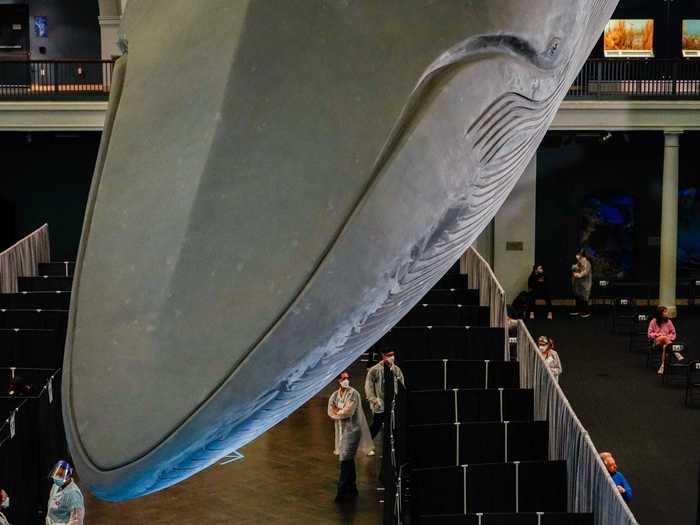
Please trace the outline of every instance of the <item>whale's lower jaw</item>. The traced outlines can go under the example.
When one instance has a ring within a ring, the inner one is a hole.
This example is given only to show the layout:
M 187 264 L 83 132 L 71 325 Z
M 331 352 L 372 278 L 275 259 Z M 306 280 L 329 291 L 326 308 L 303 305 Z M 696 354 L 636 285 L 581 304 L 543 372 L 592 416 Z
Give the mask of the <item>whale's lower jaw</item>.
M 238 450 L 301 406 L 391 328 L 435 283 L 460 256 L 493 217 L 532 158 L 570 84 L 616 2 L 597 1 L 591 10 L 589 33 L 581 42 L 579 53 L 561 66 L 545 69 L 497 38 L 473 39 L 441 55 L 419 79 L 374 167 L 374 173 L 352 210 L 293 301 L 221 379 L 221 383 L 154 446 L 136 455 L 111 461 L 97 456 L 81 414 L 74 404 L 80 398 L 73 349 L 80 340 L 75 331 L 84 327 L 77 323 L 82 294 L 96 293 L 83 286 L 81 270 L 90 254 L 91 220 L 100 186 L 99 176 L 93 188 L 77 268 L 65 364 L 64 413 L 70 449 L 83 482 L 99 497 L 113 501 L 127 500 L 161 490 L 193 475 L 234 450 Z M 109 153 L 109 121 L 98 165 L 98 176 Z M 110 107 L 117 112 L 120 89 Z M 203 256 L 202 272 L 208 268 Z

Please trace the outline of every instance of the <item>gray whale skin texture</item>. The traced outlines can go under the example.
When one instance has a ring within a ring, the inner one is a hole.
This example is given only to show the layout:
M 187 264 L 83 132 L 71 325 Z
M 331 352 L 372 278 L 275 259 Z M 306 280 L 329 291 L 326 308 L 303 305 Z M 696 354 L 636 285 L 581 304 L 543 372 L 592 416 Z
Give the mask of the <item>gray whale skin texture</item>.
M 497 211 L 536 150 L 561 101 L 616 5 L 616 0 L 307 0 L 274 2 L 266 0 L 130 0 L 121 28 L 128 52 L 118 63 L 79 251 L 64 362 L 63 411 L 70 451 L 82 481 L 98 497 L 113 501 L 129 500 L 166 488 L 194 474 L 256 438 L 308 400 L 396 323 L 461 255 Z

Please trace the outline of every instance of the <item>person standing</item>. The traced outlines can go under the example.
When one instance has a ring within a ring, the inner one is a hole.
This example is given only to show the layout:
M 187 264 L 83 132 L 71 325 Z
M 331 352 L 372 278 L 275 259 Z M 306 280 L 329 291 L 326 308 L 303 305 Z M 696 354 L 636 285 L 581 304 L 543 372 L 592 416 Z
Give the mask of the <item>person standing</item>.
M 382 354 L 382 360 L 368 370 L 365 382 L 365 393 L 373 416 L 370 428 L 370 433 L 373 440 L 381 429 L 383 424 L 385 408 L 384 393 L 384 367 L 387 366 L 395 379 L 405 386 L 403 373 L 399 367 L 395 363 L 395 356 L 394 352 L 387 352 Z
M 590 317 L 589 302 L 592 284 L 592 269 L 590 261 L 583 250 L 579 250 L 576 254 L 577 263 L 572 266 L 572 280 L 573 290 L 576 301 L 576 309 L 570 315 L 585 318 Z
M 677 336 L 675 328 L 672 322 L 668 317 L 668 311 L 666 307 L 658 305 L 654 318 L 652 318 L 648 326 L 647 334 L 651 344 L 653 344 L 661 350 L 661 363 L 657 373 L 662 375 L 664 372 L 667 348 L 675 341 Z M 680 361 L 685 358 L 678 352 L 673 352 L 676 359 Z
M 558 382 L 561 374 L 563 370 L 559 356 L 554 347 L 554 341 L 552 338 L 545 336 L 540 336 L 538 339 L 538 347 L 541 352 L 544 359 L 545 363 L 550 370 L 555 380 Z
M 73 470 L 70 464 L 66 461 L 61 460 L 55 465 L 50 474 L 50 479 L 54 482 L 50 492 L 46 520 L 46 525 L 83 525 L 85 513 L 84 498 L 79 488 L 73 479 Z
M 335 501 L 339 502 L 357 495 L 355 457 L 359 449 L 365 453 L 372 449 L 372 443 L 363 409 L 359 392 L 350 386 L 350 376 L 348 372 L 343 372 L 338 379 L 339 389 L 333 392 L 329 399 L 327 411 L 328 416 L 335 421 L 335 448 L 334 453 L 339 456 L 339 476 Z
M 528 288 L 530 293 L 528 309 L 529 311 L 529 319 L 535 319 L 535 303 L 536 299 L 543 299 L 545 302 L 547 310 L 547 319 L 552 321 L 552 305 L 550 292 L 548 283 L 542 264 L 536 264 L 533 269 L 528 279 Z

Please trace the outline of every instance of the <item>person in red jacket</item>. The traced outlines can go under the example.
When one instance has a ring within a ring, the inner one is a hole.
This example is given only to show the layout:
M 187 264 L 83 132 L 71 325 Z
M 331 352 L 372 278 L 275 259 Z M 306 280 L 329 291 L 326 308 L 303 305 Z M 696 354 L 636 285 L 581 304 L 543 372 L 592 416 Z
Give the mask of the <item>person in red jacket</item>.
M 659 374 L 663 374 L 666 354 L 667 349 L 676 338 L 676 331 L 672 322 L 668 317 L 668 311 L 666 307 L 662 306 L 658 306 L 655 316 L 649 323 L 647 332 L 650 342 L 661 349 L 661 365 L 657 372 Z M 677 360 L 683 360 L 683 356 L 678 352 L 673 352 Z

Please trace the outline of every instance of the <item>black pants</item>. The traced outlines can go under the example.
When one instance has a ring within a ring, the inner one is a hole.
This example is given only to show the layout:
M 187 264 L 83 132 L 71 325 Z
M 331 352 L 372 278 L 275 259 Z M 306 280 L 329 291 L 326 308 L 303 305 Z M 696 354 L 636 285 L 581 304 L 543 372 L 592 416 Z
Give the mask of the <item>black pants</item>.
M 377 414 L 373 414 L 373 418 L 370 427 L 370 433 L 373 440 L 379 432 L 383 428 L 384 417 L 384 413 Z
M 354 458 L 350 460 L 342 461 L 339 463 L 340 469 L 337 490 L 337 497 L 340 497 L 357 494 L 356 479 L 356 471 Z
M 578 296 L 576 296 L 576 311 L 580 313 L 581 314 L 589 314 L 590 312 L 588 301 L 582 297 Z
M 545 301 L 547 312 L 549 314 L 552 310 L 552 303 L 550 295 L 549 290 L 545 288 L 546 289 L 535 289 L 529 294 L 528 303 L 528 313 L 535 311 L 535 302 L 537 299 L 541 299 Z

